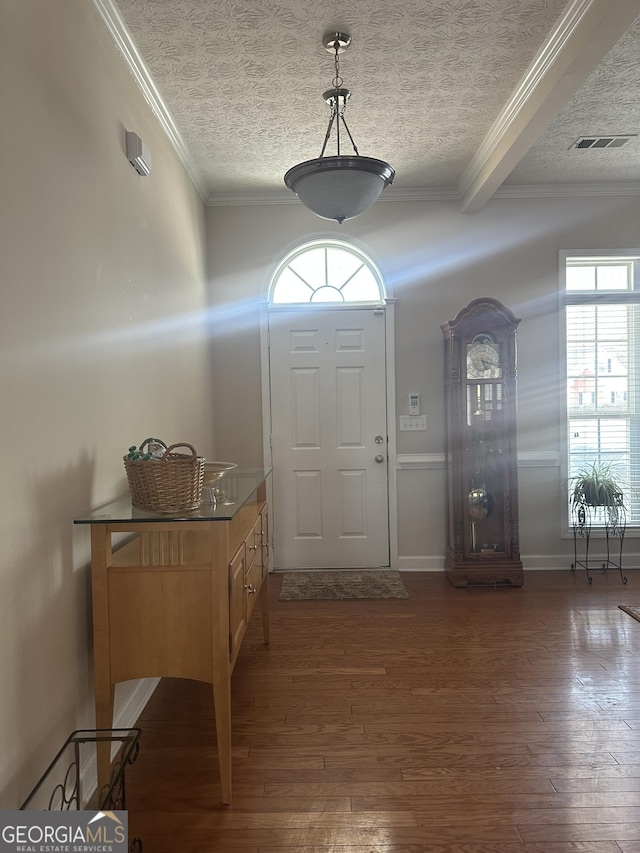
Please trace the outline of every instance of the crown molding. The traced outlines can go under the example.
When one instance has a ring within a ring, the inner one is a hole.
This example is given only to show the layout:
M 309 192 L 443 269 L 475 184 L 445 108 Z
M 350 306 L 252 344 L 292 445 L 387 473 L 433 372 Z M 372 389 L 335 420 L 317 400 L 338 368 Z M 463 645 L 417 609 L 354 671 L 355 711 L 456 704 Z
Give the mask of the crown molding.
M 627 182 L 623 183 L 604 183 L 517 185 L 503 185 L 493 195 L 493 199 L 508 198 L 563 198 L 578 197 L 635 196 L 640 195 L 640 182 Z M 298 198 L 294 193 L 286 191 L 263 191 L 265 192 L 211 193 L 205 202 L 208 207 L 279 205 L 300 203 Z M 416 189 L 397 190 L 387 189 L 377 201 L 376 205 L 389 202 L 427 202 L 449 200 L 461 201 L 461 193 L 456 188 L 418 188 Z
M 123 19 L 113 0 L 91 0 L 107 27 L 119 51 L 148 103 L 170 141 L 202 200 L 206 202 L 208 194 L 208 187 L 187 146 L 169 110 L 154 83 L 149 69 L 141 56 Z
M 253 192 L 219 193 L 212 192 L 207 199 L 207 206 L 217 207 L 222 206 L 249 205 L 296 204 L 300 203 L 296 194 L 287 190 L 271 190 L 273 191 Z M 461 196 L 457 189 L 452 187 L 436 188 L 403 189 L 390 187 L 384 191 L 376 203 L 387 202 L 400 202 L 446 200 L 460 200 Z
M 298 197 L 290 191 L 278 190 L 266 190 L 262 191 L 248 192 L 244 191 L 225 193 L 221 193 L 211 192 L 206 200 L 206 205 L 210 207 L 218 207 L 252 205 L 250 206 L 294 204 L 299 202 Z
M 619 183 L 614 182 L 610 183 L 575 183 L 528 185 L 503 185 L 494 194 L 493 198 L 551 198 L 574 197 L 623 196 L 631 196 L 640 195 L 640 182 L 631 182 Z

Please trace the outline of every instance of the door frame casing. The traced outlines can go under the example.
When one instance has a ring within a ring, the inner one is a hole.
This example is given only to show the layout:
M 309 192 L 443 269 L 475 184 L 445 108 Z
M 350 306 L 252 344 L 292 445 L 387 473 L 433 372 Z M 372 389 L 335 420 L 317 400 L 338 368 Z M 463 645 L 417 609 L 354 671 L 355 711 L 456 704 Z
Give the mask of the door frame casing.
M 381 308 L 385 313 L 385 360 L 387 427 L 388 485 L 389 560 L 391 569 L 398 569 L 397 478 L 396 415 L 395 372 L 395 299 L 387 298 L 383 302 L 366 304 L 360 303 L 348 303 L 344 304 L 324 303 L 322 308 L 302 305 L 281 306 L 273 307 L 263 302 L 260 309 L 260 339 L 263 439 L 263 458 L 266 467 L 272 467 L 271 426 L 271 399 L 269 357 L 269 313 L 299 312 L 308 307 L 311 314 L 314 310 L 328 310 L 343 311 Z M 272 541 L 277 538 L 277 519 L 271 517 L 270 534 Z M 268 502 L 273 507 L 273 477 L 268 477 Z M 273 546 L 269 550 L 270 558 L 269 571 L 273 571 Z

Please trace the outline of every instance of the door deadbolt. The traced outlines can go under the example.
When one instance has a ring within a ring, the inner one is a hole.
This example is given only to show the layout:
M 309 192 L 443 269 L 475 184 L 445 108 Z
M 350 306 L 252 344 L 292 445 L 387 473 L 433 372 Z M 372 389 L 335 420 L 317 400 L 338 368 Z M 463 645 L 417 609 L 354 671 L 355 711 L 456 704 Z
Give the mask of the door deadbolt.
M 376 444 L 382 444 L 384 441 L 384 437 L 381 435 L 376 435 L 374 440 Z

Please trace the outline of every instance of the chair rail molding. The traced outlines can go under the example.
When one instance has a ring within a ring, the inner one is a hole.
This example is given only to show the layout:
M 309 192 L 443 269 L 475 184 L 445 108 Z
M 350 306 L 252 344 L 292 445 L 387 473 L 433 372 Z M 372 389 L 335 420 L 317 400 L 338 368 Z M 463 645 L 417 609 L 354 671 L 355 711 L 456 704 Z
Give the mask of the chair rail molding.
M 445 468 L 445 458 L 444 453 L 412 453 L 410 454 L 397 454 L 397 470 L 422 469 L 420 470 L 441 469 Z M 518 467 L 547 467 L 560 468 L 560 453 L 555 451 L 527 451 L 518 453 Z

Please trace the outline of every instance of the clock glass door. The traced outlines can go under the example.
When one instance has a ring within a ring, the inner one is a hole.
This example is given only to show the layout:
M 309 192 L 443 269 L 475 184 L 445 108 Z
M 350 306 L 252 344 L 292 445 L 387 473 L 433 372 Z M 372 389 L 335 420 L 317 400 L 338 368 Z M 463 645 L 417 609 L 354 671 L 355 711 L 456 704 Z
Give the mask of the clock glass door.
M 466 480 L 468 484 L 468 530 L 465 539 L 465 551 L 469 554 L 502 554 L 505 550 L 505 534 L 503 516 L 505 464 L 503 451 L 504 409 L 503 386 L 501 382 L 479 380 L 467 383 L 466 416 Z

